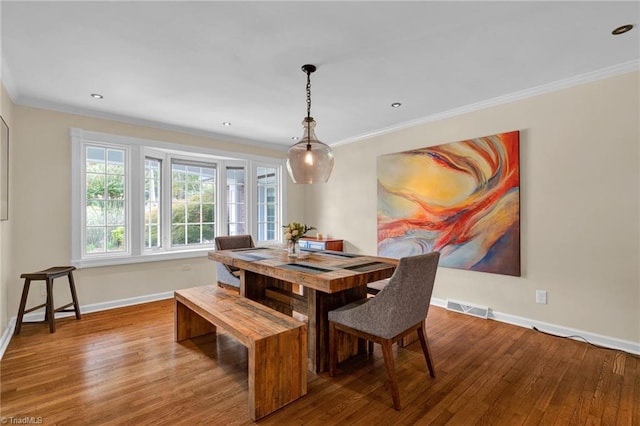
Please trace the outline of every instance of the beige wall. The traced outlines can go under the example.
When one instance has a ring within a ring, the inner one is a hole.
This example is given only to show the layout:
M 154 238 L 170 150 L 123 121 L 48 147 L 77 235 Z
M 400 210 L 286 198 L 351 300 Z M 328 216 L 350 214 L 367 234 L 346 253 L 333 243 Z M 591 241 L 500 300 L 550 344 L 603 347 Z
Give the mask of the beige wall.
M 9 208 L 9 221 L 0 221 L 0 336 L 8 326 L 9 314 L 7 308 L 9 281 L 9 267 L 12 263 L 11 238 L 11 224 L 14 218 L 13 211 L 13 206 L 10 199 Z M 7 124 L 10 130 L 10 148 L 9 153 L 11 158 L 13 155 L 13 112 L 14 106 L 4 87 L 0 81 L 0 114 Z M 10 157 L 10 165 L 9 172 L 13 175 L 14 169 L 13 162 Z M 8 196 L 13 197 L 11 189 Z M 10 176 L 10 184 L 14 178 Z
M 376 159 L 379 155 L 520 129 L 522 278 L 485 273 L 439 268 L 434 297 L 442 299 L 448 298 L 488 306 L 495 311 L 629 341 L 640 343 L 639 212 L 640 186 L 639 153 L 640 132 L 639 127 L 639 73 L 635 72 L 422 125 L 335 148 L 335 168 L 329 183 L 323 186 L 310 187 L 306 194 L 307 221 L 330 235 L 346 239 L 347 250 L 376 253 Z M 548 305 L 535 304 L 535 289 L 548 290 Z
M 16 315 L 22 283 L 18 276 L 24 272 L 34 271 L 56 265 L 64 265 L 70 263 L 71 156 L 70 127 L 76 127 L 88 130 L 107 133 L 258 155 L 283 158 L 285 153 L 191 135 L 28 107 L 15 106 L 12 140 L 13 174 L 12 232 L 14 237 L 11 245 L 12 261 L 6 267 L 7 308 L 9 317 Z M 206 254 L 200 258 L 81 269 L 75 273 L 79 298 L 82 305 L 113 301 L 171 291 L 175 289 L 211 283 L 215 282 L 215 263 L 206 259 Z M 304 215 L 303 189 L 291 183 L 288 186 L 288 218 L 300 217 Z M 56 296 L 62 305 L 69 291 L 63 286 L 57 286 Z M 30 293 L 30 300 L 34 303 L 43 298 L 40 289 Z

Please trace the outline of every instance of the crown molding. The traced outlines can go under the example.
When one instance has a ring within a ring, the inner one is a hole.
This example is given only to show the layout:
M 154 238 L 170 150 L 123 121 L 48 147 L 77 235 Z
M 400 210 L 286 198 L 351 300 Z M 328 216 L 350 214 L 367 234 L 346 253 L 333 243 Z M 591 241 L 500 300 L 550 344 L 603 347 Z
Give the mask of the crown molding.
M 285 152 L 290 147 L 246 138 L 242 138 L 188 127 L 169 124 L 152 120 L 143 119 L 117 114 L 85 109 L 26 97 L 19 97 L 13 102 L 17 105 L 42 109 L 100 119 L 102 119 L 163 130 L 170 131 L 218 140 L 222 142 L 230 142 L 282 152 Z
M 557 91 L 592 82 L 640 70 L 640 60 L 633 60 L 627 62 L 557 81 L 486 100 L 434 114 L 418 119 L 409 121 L 368 133 L 346 139 L 330 144 L 333 147 L 357 142 L 374 137 L 398 131 L 431 122 L 437 121 L 496 106 Z

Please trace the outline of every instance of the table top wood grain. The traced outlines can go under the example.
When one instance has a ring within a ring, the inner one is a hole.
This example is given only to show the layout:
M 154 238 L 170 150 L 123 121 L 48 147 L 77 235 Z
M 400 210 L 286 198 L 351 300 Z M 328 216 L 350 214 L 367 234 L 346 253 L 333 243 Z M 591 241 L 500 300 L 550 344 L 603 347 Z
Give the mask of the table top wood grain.
M 248 249 L 224 250 L 212 251 L 208 254 L 209 259 L 236 267 L 245 270 L 301 285 L 327 293 L 333 293 L 359 286 L 364 286 L 370 282 L 390 277 L 398 263 L 397 259 L 374 256 L 328 251 L 317 251 L 303 252 L 307 256 L 300 258 L 291 258 L 284 249 L 265 247 L 257 247 Z

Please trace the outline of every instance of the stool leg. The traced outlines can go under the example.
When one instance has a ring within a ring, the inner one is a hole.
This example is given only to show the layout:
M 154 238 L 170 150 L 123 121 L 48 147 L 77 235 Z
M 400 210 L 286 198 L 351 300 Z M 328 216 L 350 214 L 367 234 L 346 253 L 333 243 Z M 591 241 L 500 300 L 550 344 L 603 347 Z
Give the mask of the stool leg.
M 82 318 L 80 310 L 76 292 L 74 280 L 72 272 L 70 271 L 68 275 L 69 284 L 73 302 L 74 306 L 75 314 L 77 320 L 80 320 Z
M 55 312 L 53 304 L 53 279 L 47 278 L 46 281 L 47 292 L 46 311 L 46 319 L 49 323 L 50 333 L 55 333 Z
M 15 330 L 13 335 L 17 335 L 20 333 L 24 314 L 25 309 L 31 280 L 27 278 L 25 278 L 21 300 L 17 317 Z

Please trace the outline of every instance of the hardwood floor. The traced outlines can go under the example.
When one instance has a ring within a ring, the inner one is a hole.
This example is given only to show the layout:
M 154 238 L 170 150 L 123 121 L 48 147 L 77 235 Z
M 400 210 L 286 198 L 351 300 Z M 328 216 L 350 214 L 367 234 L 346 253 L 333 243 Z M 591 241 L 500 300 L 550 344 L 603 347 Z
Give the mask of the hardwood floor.
M 538 332 L 493 321 L 479 319 L 432 307 L 426 324 L 435 365 L 436 379 L 430 379 L 418 341 L 403 349 L 394 347 L 402 408 L 398 413 L 393 409 L 380 347 L 376 346 L 374 354 L 341 364 L 337 376 L 309 374 L 306 396 L 260 421 L 263 425 L 421 425 L 438 424 L 461 425 L 487 424 L 506 425 L 580 425 L 585 424 L 640 425 L 640 359 L 614 351 L 592 347 L 584 343 L 545 335 Z M 26 417 L 42 418 L 43 424 L 90 425 L 115 424 L 182 424 L 237 425 L 252 424 L 247 411 L 247 350 L 222 331 L 216 337 L 206 336 L 179 343 L 173 341 L 173 299 L 84 315 L 80 322 L 72 318 L 57 320 L 57 332 L 51 335 L 46 325 L 23 326 L 21 335 L 13 337 L 1 362 L 1 415 L 9 422 Z

